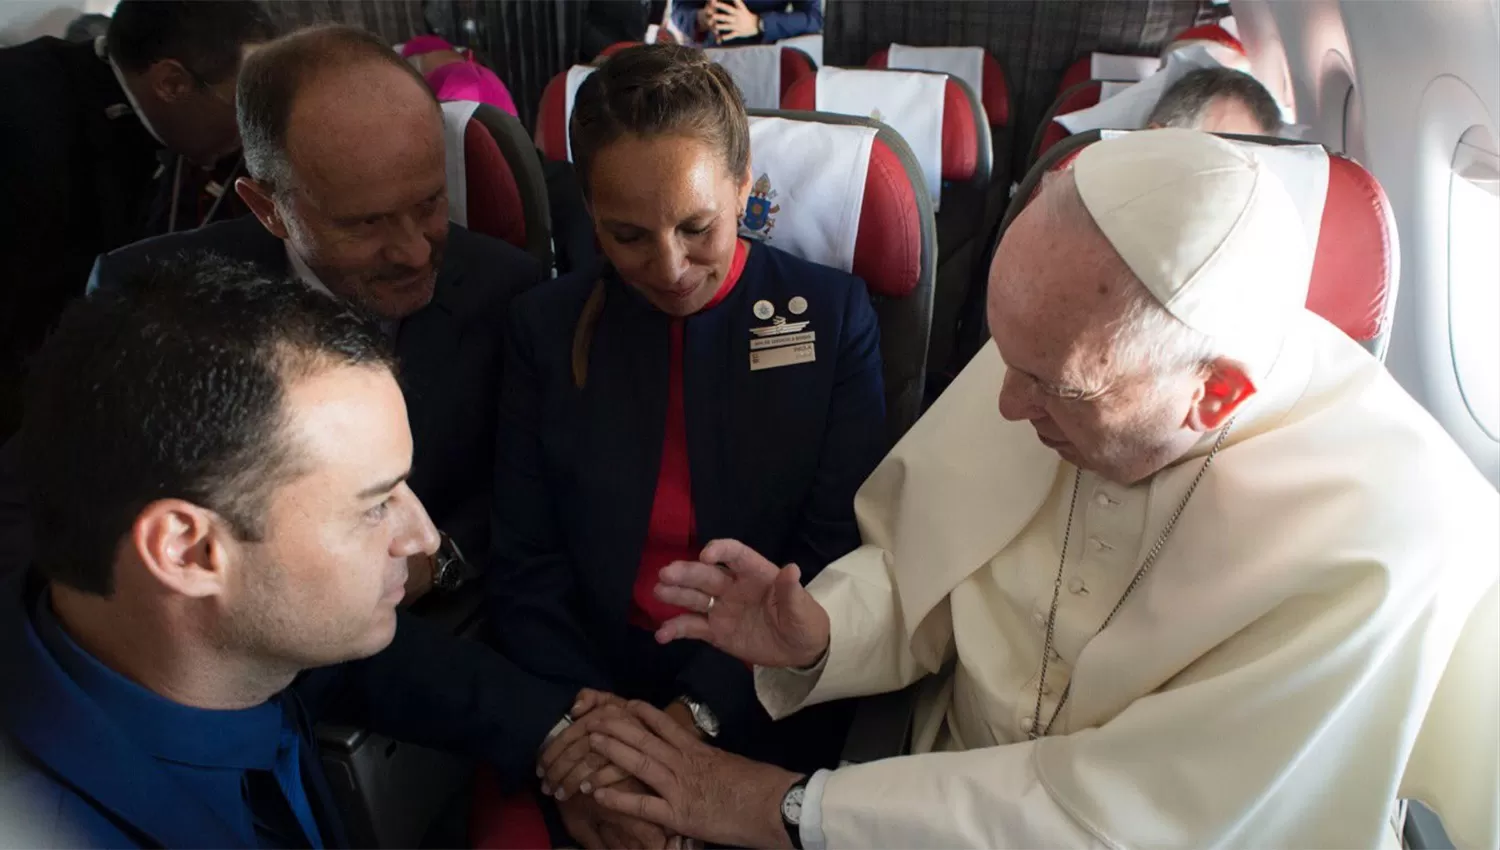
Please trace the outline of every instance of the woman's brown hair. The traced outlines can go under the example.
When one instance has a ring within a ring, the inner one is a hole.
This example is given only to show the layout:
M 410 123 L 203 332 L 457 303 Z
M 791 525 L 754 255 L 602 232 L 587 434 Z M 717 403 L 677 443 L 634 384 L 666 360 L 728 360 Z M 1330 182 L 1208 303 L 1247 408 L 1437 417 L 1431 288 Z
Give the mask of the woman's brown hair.
M 584 193 L 588 194 L 592 161 L 600 151 L 623 136 L 687 135 L 702 140 L 720 151 L 729 173 L 738 177 L 747 171 L 750 153 L 748 120 L 741 95 L 726 69 L 714 63 L 698 48 L 667 44 L 633 46 L 613 56 L 581 84 L 576 95 L 569 128 L 573 158 Z
M 627 135 L 650 137 L 673 134 L 690 136 L 704 141 L 721 153 L 728 172 L 738 178 L 748 173 L 750 150 L 748 120 L 741 94 L 726 69 L 712 62 L 700 49 L 668 44 L 631 47 L 609 58 L 579 86 L 569 126 L 572 154 L 584 195 L 589 195 L 592 161 L 602 149 Z M 604 307 L 605 288 L 601 279 L 586 301 L 576 327 L 572 349 L 572 370 L 575 385 L 581 389 L 586 385 L 589 354 L 594 328 Z

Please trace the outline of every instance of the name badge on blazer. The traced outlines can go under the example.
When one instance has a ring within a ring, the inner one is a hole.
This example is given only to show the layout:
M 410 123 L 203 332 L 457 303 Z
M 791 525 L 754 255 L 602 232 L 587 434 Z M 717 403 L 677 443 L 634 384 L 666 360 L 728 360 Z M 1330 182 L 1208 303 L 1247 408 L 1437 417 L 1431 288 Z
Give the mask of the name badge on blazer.
M 756 371 L 803 363 L 814 362 L 816 358 L 815 346 L 811 343 L 804 343 L 750 352 L 750 370 Z
M 772 304 L 767 301 L 758 301 L 754 306 L 754 313 L 757 319 L 773 321 L 771 325 L 749 328 L 752 335 L 749 354 L 751 372 L 803 363 L 814 362 L 816 358 L 815 342 L 816 334 L 810 329 L 808 321 L 790 322 L 783 316 L 776 315 Z M 788 306 L 792 315 L 800 315 L 807 310 L 806 300 L 796 296 Z

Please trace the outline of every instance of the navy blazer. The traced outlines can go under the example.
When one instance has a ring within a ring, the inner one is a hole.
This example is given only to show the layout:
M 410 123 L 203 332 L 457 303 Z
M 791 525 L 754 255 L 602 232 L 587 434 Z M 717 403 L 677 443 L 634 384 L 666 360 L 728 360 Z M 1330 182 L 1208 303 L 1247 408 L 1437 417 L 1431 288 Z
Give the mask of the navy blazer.
M 455 539 L 463 552 L 479 564 L 487 548 L 496 420 L 506 320 L 513 297 L 543 279 L 543 269 L 530 255 L 508 244 L 452 224 L 432 302 L 399 323 L 395 346 L 414 444 L 414 464 L 410 484 L 436 525 Z M 142 271 L 148 262 L 185 251 L 211 251 L 231 259 L 250 262 L 275 275 L 291 275 L 284 242 L 266 231 L 255 217 L 249 216 L 195 230 L 146 240 L 99 257 L 88 288 L 115 285 L 129 275 Z
M 665 424 L 669 366 L 669 319 L 608 270 L 604 306 L 592 335 L 585 388 L 576 388 L 571 364 L 575 329 L 598 275 L 572 277 L 539 287 L 518 299 L 509 336 L 487 613 L 491 639 L 519 664 L 553 680 L 615 691 L 621 676 L 641 666 L 624 637 L 657 483 Z M 857 278 L 763 245 L 754 245 L 737 284 L 722 303 L 686 320 L 683 377 L 692 495 L 699 544 L 718 538 L 738 538 L 777 563 L 798 562 L 805 580 L 859 544 L 852 497 L 886 449 L 878 323 L 864 284 Z M 703 645 L 679 669 L 680 692 L 709 703 L 728 732 L 760 711 L 746 665 Z M 751 371 L 751 328 L 770 324 L 753 314 L 761 301 L 790 322 L 806 321 L 815 338 L 816 361 Z M 805 298 L 806 311 L 798 316 L 787 308 L 793 297 Z
M 235 847 L 241 841 L 232 828 L 178 779 L 169 775 L 79 688 L 40 641 L 30 616 L 42 584 L 26 571 L 0 580 L 0 732 L 0 803 L 26 811 L 26 839 L 61 847 L 81 840 L 94 847 Z M 392 645 L 369 658 L 302 673 L 291 687 L 310 719 L 359 726 L 398 740 L 477 757 L 494 764 L 504 787 L 515 790 L 534 780 L 533 761 L 547 733 L 569 708 L 577 691 L 538 681 L 482 645 L 458 639 L 402 611 Z M 304 775 L 309 777 L 307 792 L 327 846 L 348 846 L 312 741 L 303 741 Z

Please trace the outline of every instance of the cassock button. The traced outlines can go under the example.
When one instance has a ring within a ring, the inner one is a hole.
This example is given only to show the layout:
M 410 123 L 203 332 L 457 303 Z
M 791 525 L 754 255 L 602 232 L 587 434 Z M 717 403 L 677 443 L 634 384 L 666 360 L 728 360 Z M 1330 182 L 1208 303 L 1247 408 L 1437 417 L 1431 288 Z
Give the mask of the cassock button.
M 1034 721 L 1032 717 L 1027 717 L 1022 719 L 1020 726 L 1022 732 L 1029 733 L 1032 731 L 1034 725 Z
M 1070 581 L 1068 587 L 1070 592 L 1074 594 L 1085 594 L 1087 590 L 1085 583 L 1081 578 L 1075 576 Z
M 1046 615 L 1040 611 L 1036 611 L 1033 615 L 1033 622 L 1039 627 L 1044 627 L 1046 623 Z
M 1113 507 L 1116 503 L 1109 495 L 1102 491 L 1101 491 L 1096 494 L 1095 501 L 1098 506 L 1106 508 Z
M 1090 540 L 1091 543 L 1097 551 L 1104 551 L 1113 550 L 1114 547 L 1099 537 L 1091 537 Z

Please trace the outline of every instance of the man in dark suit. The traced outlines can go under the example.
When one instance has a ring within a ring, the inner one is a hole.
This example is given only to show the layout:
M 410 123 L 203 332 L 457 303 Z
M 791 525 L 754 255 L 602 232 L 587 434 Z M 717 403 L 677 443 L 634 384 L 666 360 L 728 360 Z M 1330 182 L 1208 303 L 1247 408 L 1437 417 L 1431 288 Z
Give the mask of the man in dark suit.
M 576 690 L 531 677 L 497 654 L 398 611 L 409 557 L 438 549 L 438 533 L 410 485 L 414 452 L 387 338 L 364 312 L 246 265 L 211 258 L 161 266 L 71 306 L 38 357 L 19 440 L 33 489 L 38 546 L 34 569 L 0 580 L 0 800 L 29 813 L 29 838 L 48 846 L 171 847 L 348 847 L 310 729 L 314 721 L 350 723 L 405 741 L 479 756 L 511 788 L 529 780 L 538 750 L 577 713 L 584 733 L 614 708 L 581 711 Z
M 19 423 L 21 382 L 25 358 L 34 351 L 69 299 L 81 293 L 95 255 L 156 233 L 198 225 L 211 212 L 220 219 L 243 213 L 224 186 L 200 207 L 197 189 L 208 186 L 216 161 L 230 168 L 238 146 L 233 93 L 243 53 L 273 37 L 275 28 L 258 2 L 237 0 L 206 3 L 183 0 L 121 0 L 104 40 L 72 43 L 48 37 L 0 50 L 0 197 L 0 441 L 9 436 Z M 181 190 L 177 203 L 170 197 L 174 186 Z
M 278 274 L 288 274 L 374 314 L 393 338 L 416 447 L 412 486 L 458 551 L 480 559 L 486 554 L 503 336 L 511 298 L 543 278 L 543 269 L 520 249 L 448 223 L 441 111 L 420 76 L 373 35 L 349 27 L 321 27 L 292 34 L 269 44 L 247 60 L 239 81 L 240 124 L 249 174 L 236 187 L 255 215 L 193 232 L 154 239 L 106 255 L 97 262 L 91 287 L 105 288 L 153 260 L 188 250 L 210 250 Z M 413 564 L 413 594 L 450 555 Z

